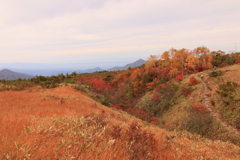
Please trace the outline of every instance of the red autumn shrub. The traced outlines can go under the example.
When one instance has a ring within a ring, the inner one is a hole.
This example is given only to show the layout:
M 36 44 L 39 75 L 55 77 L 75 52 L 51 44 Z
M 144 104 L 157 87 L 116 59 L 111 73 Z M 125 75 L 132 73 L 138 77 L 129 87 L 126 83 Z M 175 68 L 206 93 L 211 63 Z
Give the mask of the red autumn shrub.
M 160 84 L 161 87 L 164 87 L 166 85 L 164 84 Z
M 240 60 L 236 60 L 235 62 L 236 64 L 240 63 Z
M 157 124 L 156 119 L 157 121 L 158 117 L 152 117 L 151 122 L 149 122 L 153 125 L 156 125 Z
M 196 78 L 192 77 L 191 77 L 189 81 L 188 85 L 191 86 L 197 83 L 198 82 Z
M 177 75 L 175 79 L 177 81 L 181 81 L 182 80 L 184 75 L 182 74 L 178 75 Z
M 159 97 L 159 95 L 158 94 L 154 92 L 151 100 L 153 101 L 157 101 Z
M 116 104 L 114 105 L 112 105 L 112 107 L 118 109 L 119 110 L 123 110 L 120 105 Z
M 191 94 L 192 91 L 188 89 L 182 88 L 181 87 L 182 94 L 185 96 L 189 96 L 187 95 Z
M 150 82 L 146 84 L 148 89 L 153 89 L 154 83 L 155 82 Z
M 201 104 L 199 103 L 197 104 L 193 104 L 192 106 L 193 108 L 201 111 L 205 111 L 206 113 L 207 109 L 207 108 Z
M 133 72 L 137 69 L 135 68 L 134 68 L 129 69 Z
M 204 70 L 204 66 L 199 66 L 195 67 L 196 72 L 200 72 Z
M 158 117 L 152 117 L 152 120 L 154 120 L 158 119 Z
M 157 121 L 151 121 L 150 123 L 154 125 L 158 124 L 155 122 Z

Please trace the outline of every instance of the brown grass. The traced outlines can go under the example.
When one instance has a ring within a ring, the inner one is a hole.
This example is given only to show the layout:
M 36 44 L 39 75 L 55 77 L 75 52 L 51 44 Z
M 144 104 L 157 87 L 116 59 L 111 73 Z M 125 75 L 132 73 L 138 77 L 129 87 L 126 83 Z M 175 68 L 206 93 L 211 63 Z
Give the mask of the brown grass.
M 128 159 L 206 159 L 239 159 L 240 148 L 232 144 L 219 141 L 213 141 L 194 136 L 185 132 L 171 132 L 152 126 L 126 114 L 125 112 L 118 112 L 104 106 L 96 102 L 90 98 L 72 89 L 61 87 L 56 89 L 40 90 L 34 87 L 30 90 L 16 91 L 8 91 L 0 92 L 0 159 L 105 159 L 117 159 L 121 160 Z

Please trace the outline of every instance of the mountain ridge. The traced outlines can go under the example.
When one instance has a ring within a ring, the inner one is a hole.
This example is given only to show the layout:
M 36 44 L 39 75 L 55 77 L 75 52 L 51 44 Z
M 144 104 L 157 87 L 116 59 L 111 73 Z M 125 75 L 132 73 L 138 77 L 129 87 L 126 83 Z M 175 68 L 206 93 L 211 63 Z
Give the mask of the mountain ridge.
M 0 79 L 11 80 L 15 80 L 20 78 L 23 79 L 27 79 L 32 78 L 35 76 L 23 73 L 15 72 L 8 69 L 4 69 L 0 71 Z
M 126 65 L 122 67 L 118 67 L 118 66 L 108 69 L 107 71 L 112 71 L 125 70 L 129 68 L 132 68 L 140 66 L 146 63 L 147 62 L 142 59 L 140 59 L 132 63 L 126 64 Z
M 63 74 L 69 74 L 73 72 L 84 73 L 90 73 L 102 71 L 110 71 L 125 70 L 129 68 L 130 67 L 132 68 L 140 66 L 143 64 L 145 64 L 145 61 L 142 59 L 140 59 L 132 63 L 129 63 L 122 67 L 115 67 L 108 69 L 103 69 L 99 67 L 92 68 L 88 69 L 80 69 L 74 68 L 76 69 L 64 68 L 56 68 L 52 65 L 43 66 L 45 65 L 43 63 L 41 68 L 37 69 L 35 69 L 31 68 L 31 66 L 34 66 L 33 62 L 30 67 L 31 69 L 26 69 L 18 68 L 16 65 L 15 67 L 17 68 L 13 68 L 10 66 L 6 65 L 7 67 L 5 68 L 10 68 L 6 70 L 9 70 L 22 74 L 33 76 L 34 74 L 34 76 L 38 75 L 47 76 L 57 75 L 62 73 Z M 3 68 L 4 65 L 2 64 L 1 68 Z M 42 65 L 36 64 L 37 65 L 41 66 Z M 49 69 L 46 67 L 50 67 Z M 19 63 L 14 63 L 17 64 Z M 20 64 L 23 65 L 25 64 Z

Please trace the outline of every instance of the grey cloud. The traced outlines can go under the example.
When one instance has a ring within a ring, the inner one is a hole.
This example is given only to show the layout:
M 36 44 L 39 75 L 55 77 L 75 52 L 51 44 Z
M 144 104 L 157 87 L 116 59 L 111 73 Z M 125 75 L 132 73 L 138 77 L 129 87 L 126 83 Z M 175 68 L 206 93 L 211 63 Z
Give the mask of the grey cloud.
M 57 1 L 53 0 L 43 0 L 39 1 L 31 0 L 20 0 L 22 1 L 14 0 L 9 0 L 5 2 L 0 2 L 0 8 L 4 8 L 4 15 L 8 18 L 5 18 L 5 21 L 9 24 L 13 24 L 32 23 L 41 20 L 46 19 L 50 19 L 57 16 L 62 16 L 66 14 L 72 13 L 79 12 L 86 8 L 92 9 L 96 9 L 100 8 L 105 4 L 107 0 L 61 0 Z
M 221 0 L 171 0 L 167 1 L 159 0 L 78 0 L 57 0 L 41 0 L 43 1 L 24 0 L 18 1 L 9 0 L 5 2 L 0 2 L 0 35 L 1 33 L 0 45 L 1 49 L 4 49 L 4 53 L 11 55 L 28 55 L 32 53 L 36 54 L 37 60 L 42 61 L 46 60 L 45 56 L 53 57 L 56 55 L 61 55 L 61 61 L 72 60 L 76 61 L 77 57 L 82 60 L 87 59 L 91 59 L 91 56 L 105 58 L 112 54 L 128 56 L 136 54 L 136 57 L 152 54 L 159 52 L 159 54 L 167 48 L 178 46 L 180 47 L 193 46 L 215 43 L 222 43 L 240 36 L 240 24 L 238 21 L 240 13 L 238 6 L 240 6 L 240 0 L 234 0 L 225 1 Z M 31 58 L 35 57 L 32 54 Z

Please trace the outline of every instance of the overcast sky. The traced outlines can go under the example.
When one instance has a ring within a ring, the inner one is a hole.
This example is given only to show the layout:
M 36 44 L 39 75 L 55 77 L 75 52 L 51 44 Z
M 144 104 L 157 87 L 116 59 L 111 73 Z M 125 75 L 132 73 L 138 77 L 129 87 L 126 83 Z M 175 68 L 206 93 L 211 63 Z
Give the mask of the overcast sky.
M 240 51 L 240 0 L 0 0 L 0 63 L 17 62 L 48 63 L 85 63 L 89 62 L 98 64 L 102 63 L 102 67 L 111 66 L 116 66 L 110 62 L 128 63 L 140 59 L 147 59 L 150 54 L 159 55 L 164 51 L 173 47 L 178 49 L 183 48 L 192 49 L 203 45 L 207 47 L 211 50 L 222 50 L 227 53 L 235 50 L 235 41 L 237 41 L 237 51 Z

